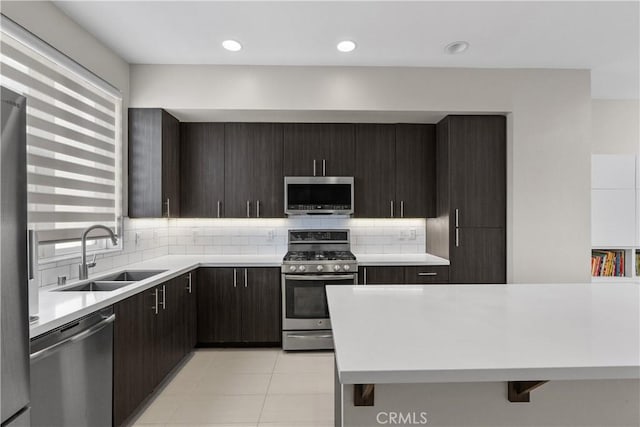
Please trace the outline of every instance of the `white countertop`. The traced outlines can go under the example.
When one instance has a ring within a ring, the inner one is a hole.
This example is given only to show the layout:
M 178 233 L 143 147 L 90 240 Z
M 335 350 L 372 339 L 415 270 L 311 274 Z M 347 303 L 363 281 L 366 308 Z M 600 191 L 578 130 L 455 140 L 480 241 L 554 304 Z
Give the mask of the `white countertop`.
M 427 253 L 391 254 L 360 254 L 356 253 L 356 258 L 359 266 L 447 266 L 451 263 L 447 260 Z
M 106 292 L 55 292 L 59 288 L 55 285 L 40 289 L 39 294 L 39 321 L 30 325 L 30 338 L 35 337 L 102 308 L 104 308 L 163 282 L 199 267 L 229 267 L 233 266 L 252 267 L 280 267 L 282 263 L 282 256 L 240 255 L 169 255 L 138 263 L 117 268 L 112 271 L 90 274 L 90 279 L 97 279 L 119 271 L 130 270 L 167 270 L 165 272 L 114 291 Z M 72 282 L 64 287 L 73 286 Z
M 57 292 L 58 286 L 51 286 L 41 289 L 39 295 L 39 321 L 30 325 L 30 337 L 35 337 L 95 311 L 106 307 L 170 279 L 200 267 L 281 267 L 283 254 L 277 255 L 169 255 L 138 263 L 120 267 L 111 271 L 90 274 L 90 279 L 95 280 L 113 273 L 125 270 L 167 270 L 165 272 L 114 291 L 106 292 Z M 428 254 L 364 254 L 356 256 L 360 265 L 448 265 L 448 261 Z M 67 288 L 75 283 L 68 283 Z
M 334 336 L 337 367 L 340 380 L 343 384 L 477 382 L 506 381 L 640 378 L 640 286 L 633 284 L 550 284 L 526 285 L 501 285 L 329 286 L 327 291 Z

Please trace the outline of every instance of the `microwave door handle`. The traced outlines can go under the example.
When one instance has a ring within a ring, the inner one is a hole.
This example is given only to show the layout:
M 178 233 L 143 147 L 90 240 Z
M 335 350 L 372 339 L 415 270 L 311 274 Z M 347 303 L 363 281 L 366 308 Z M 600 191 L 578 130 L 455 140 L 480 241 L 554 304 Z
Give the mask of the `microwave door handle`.
M 324 158 L 322 161 L 322 176 L 326 176 L 326 161 Z
M 316 174 L 316 159 L 314 159 L 313 162 L 313 175 L 315 178 Z

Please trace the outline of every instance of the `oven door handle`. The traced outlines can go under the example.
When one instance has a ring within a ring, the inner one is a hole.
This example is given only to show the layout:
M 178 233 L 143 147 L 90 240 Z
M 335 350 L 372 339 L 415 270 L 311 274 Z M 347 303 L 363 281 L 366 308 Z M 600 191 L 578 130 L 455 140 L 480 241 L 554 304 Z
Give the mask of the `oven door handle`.
M 314 281 L 323 280 L 327 281 L 336 280 L 355 280 L 355 274 L 341 275 L 286 275 L 285 273 L 284 277 L 286 281 L 287 279 L 291 280 Z

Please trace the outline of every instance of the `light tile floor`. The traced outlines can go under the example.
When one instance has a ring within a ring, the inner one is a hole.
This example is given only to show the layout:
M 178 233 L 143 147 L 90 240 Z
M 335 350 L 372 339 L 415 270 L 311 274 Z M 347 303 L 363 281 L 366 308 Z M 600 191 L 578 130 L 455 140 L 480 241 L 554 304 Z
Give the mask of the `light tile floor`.
M 198 349 L 191 357 L 158 392 L 134 422 L 134 426 L 161 427 L 185 426 L 238 427 L 333 427 L 334 409 L 334 357 L 332 352 L 297 352 L 289 353 L 274 349 Z

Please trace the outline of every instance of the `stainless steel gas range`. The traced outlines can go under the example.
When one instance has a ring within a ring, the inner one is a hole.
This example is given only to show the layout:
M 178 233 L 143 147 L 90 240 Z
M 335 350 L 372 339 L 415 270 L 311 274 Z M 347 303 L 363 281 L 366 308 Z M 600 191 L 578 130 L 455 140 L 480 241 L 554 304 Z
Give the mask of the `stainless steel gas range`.
M 350 251 L 350 230 L 289 230 L 288 251 L 284 258 L 282 268 L 283 330 L 283 350 L 294 350 L 333 349 L 333 339 L 325 289 L 325 285 L 357 285 L 357 262 L 355 256 Z

